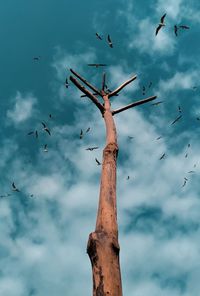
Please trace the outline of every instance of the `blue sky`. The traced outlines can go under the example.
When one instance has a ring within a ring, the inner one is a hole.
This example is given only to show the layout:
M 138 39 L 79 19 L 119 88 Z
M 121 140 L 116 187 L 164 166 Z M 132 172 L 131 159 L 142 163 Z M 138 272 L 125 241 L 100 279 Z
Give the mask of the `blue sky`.
M 91 267 L 86 251 L 88 235 L 94 230 L 99 191 L 100 167 L 96 165 L 95 156 L 101 161 L 105 138 L 104 123 L 101 116 L 89 99 L 80 97 L 81 93 L 71 84 L 67 90 L 64 84 L 70 68 L 76 70 L 97 87 L 101 87 L 102 69 L 88 68 L 87 63 L 106 63 L 107 83 L 112 90 L 136 73 L 137 79 L 112 100 L 112 108 L 116 108 L 143 98 L 142 87 L 146 87 L 146 96 L 157 95 L 157 100 L 164 102 L 154 107 L 150 103 L 116 115 L 119 147 L 117 193 L 121 268 L 124 295 L 149 296 L 199 296 L 200 256 L 200 201 L 199 197 L 200 151 L 199 133 L 200 129 L 200 107 L 199 103 L 200 87 L 199 79 L 200 75 L 199 39 L 200 27 L 200 4 L 196 1 L 174 0 L 136 1 L 123 0 L 91 1 L 37 1 L 32 2 L 7 0 L 0 3 L 1 35 L 0 75 L 1 81 L 0 108 L 0 142 L 0 206 L 0 291 L 3 296 L 62 296 L 91 295 L 92 288 Z M 155 31 L 161 16 L 166 13 L 166 25 L 155 37 Z M 177 38 L 173 30 L 174 24 L 190 26 L 190 30 L 179 30 Z M 112 37 L 114 48 L 110 49 L 105 39 L 108 33 Z M 41 120 L 51 129 L 51 136 L 42 130 Z M 172 121 L 180 114 L 177 106 L 181 106 L 182 118 L 172 126 Z M 81 129 L 85 132 L 89 126 L 90 130 L 80 141 L 79 136 Z M 39 139 L 26 134 L 38 129 Z M 98 150 L 92 152 L 84 150 L 90 146 L 99 146 Z M 13 192 L 11 185 L 13 180 L 21 192 Z M 96 32 L 103 36 L 102 42 L 95 37 Z M 44 144 L 48 144 L 48 153 L 44 152 Z M 40 56 L 39 62 L 32 59 L 36 56 Z M 167 157 L 158 160 L 164 152 Z M 132 141 L 127 136 L 133 136 Z M 185 177 L 187 181 L 183 188 Z M 152 86 L 148 89 L 151 80 Z

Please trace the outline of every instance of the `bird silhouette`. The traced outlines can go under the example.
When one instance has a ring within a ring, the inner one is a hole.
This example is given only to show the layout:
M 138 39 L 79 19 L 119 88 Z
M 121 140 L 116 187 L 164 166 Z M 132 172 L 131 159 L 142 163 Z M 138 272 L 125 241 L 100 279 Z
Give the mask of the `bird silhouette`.
M 151 104 L 152 106 L 156 106 L 162 103 L 163 103 L 163 101 L 159 101 Z
M 157 35 L 161 28 L 165 26 L 164 20 L 166 15 L 166 13 L 161 17 L 160 22 L 157 28 L 156 29 L 155 35 Z
M 180 25 L 179 28 L 184 29 L 190 29 L 190 27 L 185 25 Z
M 155 139 L 158 140 L 162 138 L 162 136 L 160 136 Z
M 149 88 L 151 88 L 152 84 L 151 80 L 148 87 Z
M 30 133 L 29 131 L 27 135 L 31 135 L 34 134 L 34 131 L 30 131 Z
M 44 147 L 43 151 L 46 152 L 48 152 L 48 148 L 46 143 L 44 146 Z
M 86 148 L 86 150 L 91 151 L 98 149 L 100 147 L 88 147 L 90 148 Z
M 65 87 L 68 88 L 69 87 L 69 83 L 67 78 L 66 77 L 65 83 Z
M 51 134 L 49 129 L 44 122 L 41 122 L 41 123 L 43 126 L 43 130 L 46 131 L 50 136 Z
M 164 152 L 161 157 L 158 159 L 160 160 L 164 159 L 166 154 Z
M 34 61 L 39 61 L 41 57 L 40 56 L 36 56 L 34 57 L 33 58 Z
M 181 119 L 182 115 L 178 116 L 171 124 L 172 126 L 174 124 Z
M 97 33 L 95 33 L 95 34 L 97 38 L 97 39 L 102 40 L 103 38 Z
M 91 64 L 86 64 L 89 66 L 99 68 L 97 67 L 107 66 L 107 64 L 95 63 Z
M 84 138 L 83 137 L 83 132 L 82 128 L 79 136 L 80 139 Z
M 184 178 L 184 182 L 182 186 L 183 188 L 185 186 L 188 180 L 187 178 Z
M 19 192 L 21 191 L 16 187 L 14 181 L 12 184 L 12 191 Z
M 176 25 L 174 25 L 174 32 L 177 37 L 178 35 L 178 26 Z
M 34 135 L 35 133 L 35 137 L 38 138 L 38 134 L 37 130 L 35 131 L 31 131 L 26 134 L 29 135 Z
M 101 165 L 101 164 L 96 157 L 95 160 L 97 164 L 97 165 Z
M 107 38 L 108 43 L 111 49 L 112 47 L 113 49 L 113 44 L 111 40 L 110 35 L 108 35 Z

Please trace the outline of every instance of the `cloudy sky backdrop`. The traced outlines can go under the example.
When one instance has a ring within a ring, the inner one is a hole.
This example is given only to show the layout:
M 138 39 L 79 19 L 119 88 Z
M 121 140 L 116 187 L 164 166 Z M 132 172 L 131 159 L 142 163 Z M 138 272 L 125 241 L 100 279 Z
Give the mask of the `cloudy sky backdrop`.
M 200 123 L 197 119 L 200 115 L 200 38 L 200 3 L 195 0 L 160 0 L 146 1 L 114 0 L 100 1 L 38 0 L 32 1 L 18 0 L 7 0 L 0 3 L 1 36 L 0 59 L 1 92 L 0 97 L 0 262 L 0 295 L 5 296 L 64 296 L 91 295 L 92 288 L 91 267 L 86 251 L 88 235 L 94 230 L 98 200 L 101 167 L 96 164 L 95 157 L 101 160 L 105 139 L 104 123 L 98 109 L 86 98 L 80 98 L 81 93 L 71 84 L 67 90 L 64 84 L 70 67 L 77 71 L 96 86 L 100 88 L 103 69 L 89 68 L 88 63 L 106 63 L 107 85 L 113 89 L 136 73 L 138 78 L 121 92 L 119 97 L 112 97 L 112 107 L 116 108 L 143 98 L 142 87 L 146 88 L 146 96 L 157 95 L 157 101 L 164 101 L 156 107 L 149 103 L 116 115 L 119 147 L 117 192 L 118 206 L 119 238 L 121 247 L 120 255 L 124 296 L 199 296 L 200 284 L 200 190 L 199 185 L 200 163 Z M 155 30 L 160 18 L 166 12 L 166 26 L 155 38 Z M 176 38 L 173 29 L 174 24 L 190 26 L 190 30 L 180 30 Z M 105 39 L 108 33 L 112 37 L 114 49 L 110 49 Z M 42 129 L 41 121 L 45 122 L 51 130 L 51 137 Z M 80 141 L 79 136 L 81 128 L 85 132 L 89 126 L 91 130 Z M 170 125 L 180 114 L 177 106 L 181 107 L 182 117 L 176 124 Z M 38 139 L 26 133 L 36 130 L 40 133 Z M 90 146 L 100 146 L 98 150 L 92 152 L 84 150 Z M 20 193 L 12 191 L 12 181 L 20 189 Z M 104 37 L 101 42 L 94 36 L 97 32 Z M 48 144 L 49 153 L 43 152 L 44 144 Z M 164 152 L 166 158 L 158 160 Z M 32 59 L 40 56 L 39 62 Z M 188 180 L 183 188 L 184 178 Z M 131 141 L 128 136 L 134 137 Z

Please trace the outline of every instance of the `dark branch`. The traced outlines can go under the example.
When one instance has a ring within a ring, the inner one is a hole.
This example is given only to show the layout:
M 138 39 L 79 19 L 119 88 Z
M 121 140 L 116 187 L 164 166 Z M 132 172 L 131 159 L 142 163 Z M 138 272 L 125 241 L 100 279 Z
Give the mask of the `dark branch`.
M 127 85 L 133 81 L 138 77 L 136 75 L 134 76 L 130 79 L 125 82 L 116 89 L 110 93 L 109 93 L 108 97 L 111 97 L 115 95 L 120 91 Z
M 102 91 L 104 92 L 105 87 L 106 73 L 103 73 L 102 84 Z
M 101 92 L 95 87 L 88 82 L 82 77 L 72 69 L 69 70 L 78 78 L 83 82 L 96 93 L 101 96 L 102 96 Z
M 104 107 L 103 106 L 94 95 L 83 86 L 72 76 L 70 76 L 70 79 L 82 92 L 86 94 L 98 108 L 101 112 L 103 115 L 104 111 Z
M 112 115 L 114 115 L 130 108 L 143 104 L 156 99 L 158 97 L 156 96 L 152 96 L 150 97 L 149 97 L 145 99 L 134 102 L 124 107 L 117 109 L 113 111 L 112 110 Z

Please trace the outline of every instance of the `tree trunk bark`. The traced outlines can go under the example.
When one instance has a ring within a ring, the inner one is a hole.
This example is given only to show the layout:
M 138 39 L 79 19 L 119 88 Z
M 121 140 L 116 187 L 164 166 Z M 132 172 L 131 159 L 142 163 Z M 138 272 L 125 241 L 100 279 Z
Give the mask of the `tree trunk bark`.
M 105 107 L 104 117 L 106 128 L 106 146 L 103 152 L 103 158 L 101 180 L 99 202 L 95 233 L 90 233 L 87 248 L 87 252 L 91 260 L 93 277 L 93 296 L 122 296 L 122 290 L 119 257 L 118 229 L 117 220 L 116 197 L 116 163 L 118 151 L 116 128 L 110 107 L 110 102 L 108 96 L 104 95 L 103 97 L 104 101 L 104 109 Z

